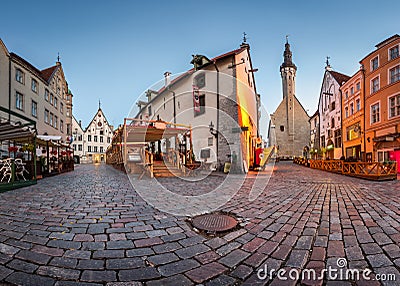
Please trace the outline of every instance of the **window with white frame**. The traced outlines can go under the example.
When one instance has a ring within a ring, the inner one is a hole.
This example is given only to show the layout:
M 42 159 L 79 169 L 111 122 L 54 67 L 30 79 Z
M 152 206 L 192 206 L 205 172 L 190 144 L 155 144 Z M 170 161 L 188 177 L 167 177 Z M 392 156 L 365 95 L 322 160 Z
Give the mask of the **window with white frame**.
M 345 107 L 345 118 L 349 117 L 348 116 L 348 107 Z
M 360 103 L 360 99 L 357 99 L 356 102 L 356 112 L 360 111 L 361 108 Z
M 379 89 L 379 77 L 374 78 L 371 82 L 371 93 L 374 93 L 378 91 Z
M 399 47 L 398 45 L 394 47 L 389 50 L 389 56 L 390 60 L 397 59 L 395 58 L 399 57 Z
M 37 102 L 36 102 L 32 100 L 31 105 L 31 115 L 36 118 L 37 118 Z
M 16 81 L 22 84 L 24 84 L 24 74 L 21 69 L 16 69 L 15 77 Z
M 62 102 L 60 102 L 60 113 L 63 114 L 63 108 L 64 106 Z
M 63 134 L 64 128 L 64 126 L 63 128 L 64 124 L 63 120 L 60 119 L 60 130 Z
M 379 101 L 378 103 L 371 105 L 371 124 L 375 123 L 380 121 L 380 106 Z
M 88 152 L 92 152 L 92 150 L 91 146 L 88 146 Z
M 24 109 L 24 98 L 23 94 L 22 94 L 18 92 L 16 92 L 15 101 L 16 109 L 21 110 L 23 111 Z
M 379 61 L 378 57 L 375 57 L 375 58 L 371 60 L 371 70 L 376 70 L 379 66 Z
M 38 82 L 34 79 L 32 79 L 31 84 L 31 90 L 36 93 L 38 92 Z
M 345 93 L 345 97 L 347 100 L 348 96 L 348 91 L 346 91 Z
M 353 115 L 354 113 L 354 105 L 352 102 L 350 105 L 350 115 Z
M 359 81 L 356 85 L 356 90 L 359 91 L 360 89 L 360 83 Z
M 56 96 L 54 99 L 54 106 L 57 110 L 58 106 L 58 100 Z
M 354 87 L 351 87 L 350 92 L 351 95 L 355 94 L 354 93 Z
M 54 100 L 54 96 L 51 92 L 50 97 L 50 104 L 53 105 Z
M 82 144 L 79 144 L 78 147 L 78 151 L 82 151 Z
M 400 65 L 397 66 L 389 70 L 390 78 L 390 82 L 391 84 L 396 82 L 400 80 Z
M 54 116 L 54 128 L 56 128 L 57 130 L 58 126 L 58 117 L 56 116 Z
M 104 151 L 104 150 L 103 146 L 100 146 L 100 153 L 103 153 Z
M 47 89 L 45 89 L 44 97 L 46 101 L 49 101 L 49 90 Z
M 98 147 L 96 146 L 94 146 L 94 152 L 97 153 L 98 151 Z
M 400 94 L 393 96 L 389 98 L 389 118 L 395 117 L 400 115 Z

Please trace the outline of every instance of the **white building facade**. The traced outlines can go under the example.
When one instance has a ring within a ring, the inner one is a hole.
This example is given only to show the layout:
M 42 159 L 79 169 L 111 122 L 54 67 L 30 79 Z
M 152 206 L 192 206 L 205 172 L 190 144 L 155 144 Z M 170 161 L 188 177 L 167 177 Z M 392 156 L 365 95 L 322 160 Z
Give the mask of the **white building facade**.
M 318 105 L 319 121 L 320 126 L 319 130 L 320 136 L 320 148 L 326 159 L 339 159 L 343 155 L 342 148 L 342 112 L 341 108 L 342 102 L 342 95 L 339 87 L 351 77 L 332 70 L 328 63 L 327 63 L 321 88 Z
M 109 124 L 100 106 L 92 120 L 85 129 L 82 128 L 80 120 L 79 122 L 73 116 L 72 127 L 73 142 L 72 146 L 74 150 L 75 162 L 86 163 L 98 163 L 105 162 L 106 158 L 105 153 L 112 140 L 113 132 L 113 126 Z
M 165 78 L 164 86 L 156 91 L 148 90 L 147 99 L 138 102 L 139 112 L 133 116 L 140 119 L 162 120 L 168 122 L 192 126 L 193 150 L 196 161 L 211 163 L 214 168 L 231 160 L 231 156 L 237 157 L 236 167 L 238 172 L 245 172 L 254 165 L 254 152 L 258 136 L 259 107 L 260 103 L 259 96 L 256 92 L 253 70 L 248 44 L 242 43 L 241 48 L 211 59 L 198 55 L 194 56 L 192 62 L 194 68 L 171 80 L 169 71 L 164 74 Z M 175 148 L 177 143 L 172 141 L 170 142 L 160 142 L 160 151 L 165 152 L 168 147 Z

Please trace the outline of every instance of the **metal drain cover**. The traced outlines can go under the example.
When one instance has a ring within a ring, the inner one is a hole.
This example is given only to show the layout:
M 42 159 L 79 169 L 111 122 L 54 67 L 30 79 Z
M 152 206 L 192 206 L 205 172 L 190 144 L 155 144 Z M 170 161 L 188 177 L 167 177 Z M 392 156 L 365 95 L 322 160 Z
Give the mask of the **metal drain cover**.
M 230 230 L 236 227 L 238 223 L 236 219 L 231 216 L 224 214 L 205 214 L 196 217 L 192 219 L 192 225 L 196 228 L 204 231 L 217 232 L 222 232 Z

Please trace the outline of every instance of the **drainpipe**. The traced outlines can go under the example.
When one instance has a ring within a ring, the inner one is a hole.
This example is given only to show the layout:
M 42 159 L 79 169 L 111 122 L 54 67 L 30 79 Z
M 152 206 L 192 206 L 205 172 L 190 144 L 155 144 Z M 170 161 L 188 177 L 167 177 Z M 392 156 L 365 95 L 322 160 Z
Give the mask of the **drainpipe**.
M 344 137 L 343 122 L 343 118 L 342 101 L 342 95 L 343 97 L 342 91 L 343 90 L 339 89 L 340 93 L 340 114 L 341 134 L 341 150 L 342 152 L 341 157 L 345 156 L 344 155 Z
M 167 90 L 172 93 L 173 97 L 173 119 L 175 125 L 176 123 L 176 93 L 174 91 L 170 90 L 169 86 L 168 85 Z
M 174 91 L 170 90 L 170 88 L 171 87 L 167 86 L 167 90 L 172 93 L 173 97 L 173 121 L 175 125 L 176 123 L 176 93 Z M 176 149 L 178 145 L 178 139 L 179 138 L 175 137 L 175 142 L 174 146 L 175 146 L 174 148 Z M 168 138 L 167 140 L 169 140 Z
M 218 155 L 219 139 L 218 135 L 219 129 L 219 111 L 220 107 L 219 105 L 220 101 L 219 97 L 219 70 L 216 63 L 216 59 L 215 61 L 214 59 L 213 64 L 217 72 L 217 105 L 216 103 L 217 111 L 216 129 L 217 130 L 216 145 L 216 153 L 217 165 L 218 163 Z
M 11 121 L 11 111 L 10 113 L 11 109 L 11 56 L 9 56 L 9 95 L 8 110 L 9 108 L 8 120 Z
M 366 103 L 365 84 L 365 70 L 363 65 L 361 65 L 361 69 L 363 85 L 363 91 L 362 89 L 363 95 L 363 130 L 363 142 L 364 152 L 363 161 L 366 162 L 366 118 Z

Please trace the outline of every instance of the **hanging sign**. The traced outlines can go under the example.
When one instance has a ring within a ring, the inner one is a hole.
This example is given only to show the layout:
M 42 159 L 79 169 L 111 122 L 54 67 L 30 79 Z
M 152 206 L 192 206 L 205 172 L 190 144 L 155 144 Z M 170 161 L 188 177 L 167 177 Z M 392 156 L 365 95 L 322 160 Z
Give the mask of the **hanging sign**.
M 200 112 L 201 108 L 200 110 L 199 91 L 199 90 L 198 86 L 194 85 L 192 86 L 193 88 L 193 102 L 194 112 Z

